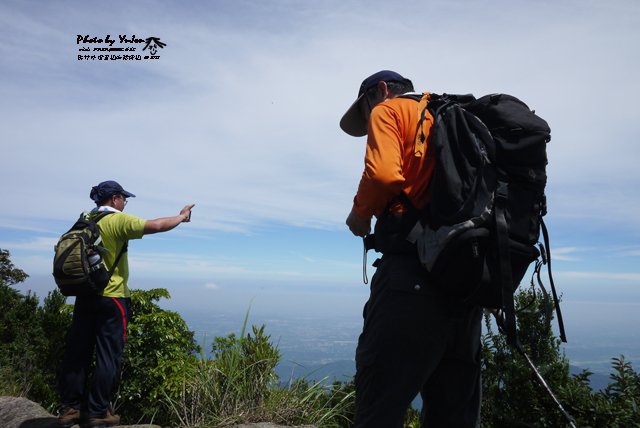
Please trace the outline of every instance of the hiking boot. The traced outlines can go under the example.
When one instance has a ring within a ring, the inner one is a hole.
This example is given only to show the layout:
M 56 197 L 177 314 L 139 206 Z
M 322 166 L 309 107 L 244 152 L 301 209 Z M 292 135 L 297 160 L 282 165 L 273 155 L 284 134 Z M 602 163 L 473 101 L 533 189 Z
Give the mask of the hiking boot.
M 79 423 L 81 417 L 80 414 L 80 410 L 70 407 L 62 407 L 58 413 L 57 423 L 59 427 L 69 428 L 78 423 Z
M 82 421 L 81 428 L 102 428 L 115 426 L 120 423 L 120 416 L 113 413 L 113 409 L 109 408 L 102 417 L 90 417 Z

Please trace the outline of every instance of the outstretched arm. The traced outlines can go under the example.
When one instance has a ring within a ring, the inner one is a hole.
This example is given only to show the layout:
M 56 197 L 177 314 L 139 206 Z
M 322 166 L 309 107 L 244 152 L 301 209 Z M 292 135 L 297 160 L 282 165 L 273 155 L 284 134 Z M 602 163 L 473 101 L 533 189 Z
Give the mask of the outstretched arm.
M 190 221 L 190 217 L 191 211 L 195 204 L 191 204 L 185 206 L 178 215 L 171 217 L 165 217 L 151 220 L 147 220 L 144 227 L 144 235 L 168 231 L 174 228 L 181 223 Z

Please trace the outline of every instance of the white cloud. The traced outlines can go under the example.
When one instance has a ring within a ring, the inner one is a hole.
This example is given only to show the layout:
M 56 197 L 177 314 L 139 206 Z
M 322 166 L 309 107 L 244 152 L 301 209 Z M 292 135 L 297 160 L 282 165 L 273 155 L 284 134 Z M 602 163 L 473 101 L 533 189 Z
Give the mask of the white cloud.
M 129 256 L 129 263 L 134 274 L 138 272 L 157 277 L 166 276 L 179 277 L 183 276 L 198 277 L 213 275 L 244 275 L 249 272 L 243 261 L 232 260 L 220 257 L 211 257 L 207 255 L 196 255 L 185 253 L 174 253 L 168 252 L 164 253 L 156 252 L 134 251 Z
M 210 282 L 204 285 L 204 288 L 208 290 L 220 290 L 221 287 L 218 284 Z
M 21 240 L 15 241 L 0 241 L 0 248 L 15 250 L 27 250 L 35 252 L 51 252 L 53 255 L 54 248 L 57 243 L 58 239 L 57 238 L 41 237 L 36 237 L 32 239 Z
M 572 261 L 580 260 L 579 258 L 572 255 L 581 252 L 586 251 L 586 249 L 580 249 L 576 247 L 560 247 L 558 248 L 552 248 L 552 256 L 553 260 Z
M 640 272 L 595 272 L 583 271 L 579 272 L 573 271 L 559 271 L 557 275 L 564 277 L 574 279 L 595 279 L 599 280 L 640 282 Z

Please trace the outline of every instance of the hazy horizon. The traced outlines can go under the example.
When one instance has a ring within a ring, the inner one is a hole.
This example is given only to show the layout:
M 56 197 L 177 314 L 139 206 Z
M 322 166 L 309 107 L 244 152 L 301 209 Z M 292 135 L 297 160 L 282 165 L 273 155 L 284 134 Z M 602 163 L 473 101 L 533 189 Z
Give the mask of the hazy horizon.
M 204 337 L 223 336 L 232 333 L 239 334 L 245 317 L 248 313 L 248 326 L 266 324 L 266 330 L 292 363 L 301 364 L 312 362 L 354 359 L 358 335 L 362 326 L 362 308 L 368 297 L 368 286 L 361 283 L 359 287 L 341 287 L 337 284 L 329 294 L 324 288 L 310 296 L 310 286 L 300 286 L 298 293 L 291 293 L 291 286 L 237 284 L 238 289 L 235 296 L 224 300 L 208 299 L 185 299 L 190 285 L 182 285 L 183 292 L 170 299 L 163 299 L 159 303 L 162 308 L 178 312 L 185 320 L 200 342 Z M 561 306 L 569 343 L 561 345 L 571 364 L 601 374 L 608 374 L 611 370 L 611 359 L 623 355 L 638 370 L 640 366 L 640 332 L 636 329 L 640 322 L 639 290 L 628 289 L 621 302 L 608 295 L 604 286 L 583 293 L 583 300 L 573 300 L 568 297 L 575 293 L 574 286 L 557 284 L 559 293 L 564 296 Z M 22 292 L 33 291 L 42 300 L 55 286 L 52 280 L 46 277 L 30 277 L 24 283 L 13 286 Z M 159 281 L 155 284 L 147 284 L 141 289 L 162 288 L 176 289 L 177 285 Z M 558 335 L 557 320 L 553 319 L 551 327 Z M 327 347 L 332 342 L 339 342 L 333 350 Z

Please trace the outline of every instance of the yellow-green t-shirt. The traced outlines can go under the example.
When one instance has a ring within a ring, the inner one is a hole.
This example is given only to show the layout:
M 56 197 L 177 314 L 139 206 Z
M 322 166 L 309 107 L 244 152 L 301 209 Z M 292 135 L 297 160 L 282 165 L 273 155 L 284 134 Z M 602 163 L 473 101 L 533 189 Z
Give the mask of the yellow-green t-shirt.
M 131 215 L 120 212 L 115 212 L 100 219 L 97 224 L 99 228 L 103 246 L 107 250 L 103 256 L 107 270 L 110 270 L 123 246 L 131 239 L 140 239 L 143 237 L 146 220 L 141 219 Z M 106 297 L 130 297 L 128 285 L 129 270 L 128 261 L 128 252 L 124 252 L 120 259 L 108 284 L 103 291 L 102 295 Z

